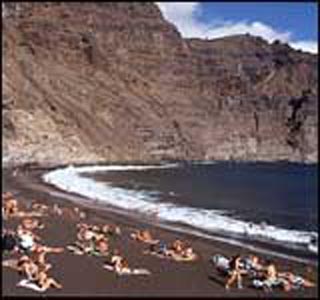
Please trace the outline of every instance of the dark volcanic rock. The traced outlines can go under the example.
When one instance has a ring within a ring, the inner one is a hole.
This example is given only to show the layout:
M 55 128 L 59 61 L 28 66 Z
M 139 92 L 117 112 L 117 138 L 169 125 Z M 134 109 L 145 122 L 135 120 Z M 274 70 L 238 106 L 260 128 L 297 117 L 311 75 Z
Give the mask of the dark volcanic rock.
M 183 39 L 174 26 L 164 20 L 157 6 L 151 3 L 44 3 L 7 3 L 3 12 L 3 95 L 6 101 L 3 107 L 4 125 L 4 157 L 6 161 L 31 162 L 73 162 L 117 160 L 213 159 L 317 161 L 317 63 L 317 56 L 293 50 L 289 46 L 276 42 L 270 45 L 261 38 L 243 35 L 211 40 Z

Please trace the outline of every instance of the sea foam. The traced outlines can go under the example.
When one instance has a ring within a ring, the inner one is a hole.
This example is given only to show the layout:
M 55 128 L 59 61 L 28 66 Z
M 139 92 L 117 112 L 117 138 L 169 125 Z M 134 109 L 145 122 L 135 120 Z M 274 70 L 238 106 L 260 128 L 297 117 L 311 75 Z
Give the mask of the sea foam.
M 153 169 L 158 169 L 179 167 L 179 164 L 166 164 L 164 165 L 140 165 L 124 166 L 120 165 L 102 166 L 93 166 L 75 167 L 71 166 L 49 172 L 43 176 L 44 181 L 62 190 L 70 192 L 120 208 L 129 211 L 133 211 L 141 213 L 147 216 L 157 216 L 160 220 L 188 225 L 192 227 L 214 233 L 227 234 L 248 237 L 252 240 L 259 240 L 273 242 L 289 248 L 294 248 L 301 245 L 303 249 L 318 253 L 318 233 L 306 231 L 288 229 L 282 228 L 268 224 L 259 224 L 251 223 L 232 217 L 225 211 L 187 207 L 167 202 L 159 202 L 158 191 L 133 190 L 111 186 L 109 183 L 98 182 L 93 179 L 84 176 L 83 173 L 90 173 L 114 171 L 135 171 Z M 310 241 L 315 238 L 317 243 L 310 247 Z

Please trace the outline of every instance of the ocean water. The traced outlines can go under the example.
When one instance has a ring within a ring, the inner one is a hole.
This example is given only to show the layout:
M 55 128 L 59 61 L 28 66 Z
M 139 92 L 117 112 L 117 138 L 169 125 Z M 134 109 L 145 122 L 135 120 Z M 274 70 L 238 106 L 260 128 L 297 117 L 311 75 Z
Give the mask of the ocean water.
M 302 253 L 317 254 L 318 229 L 317 184 L 317 165 L 307 165 L 287 163 L 238 163 L 216 162 L 208 164 L 173 164 L 157 166 L 103 166 L 71 167 L 50 172 L 44 176 L 45 181 L 61 189 L 79 194 L 112 206 L 136 213 L 142 216 L 153 216 L 173 226 L 184 226 L 188 229 L 214 236 L 221 236 L 247 243 L 261 242 L 265 245 L 274 245 L 287 251 L 295 249 Z

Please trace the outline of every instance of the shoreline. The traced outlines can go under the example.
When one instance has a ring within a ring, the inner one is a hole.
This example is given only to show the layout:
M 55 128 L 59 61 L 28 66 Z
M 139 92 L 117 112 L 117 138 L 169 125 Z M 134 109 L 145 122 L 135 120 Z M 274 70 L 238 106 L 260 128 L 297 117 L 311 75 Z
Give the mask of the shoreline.
M 129 216 L 119 215 L 115 212 L 104 210 L 99 212 L 94 205 L 90 208 L 83 205 L 79 202 L 75 203 L 70 200 L 76 196 L 62 192 L 48 193 L 48 189 L 41 183 L 39 177 L 48 168 L 44 167 L 32 170 L 24 170 L 18 169 L 17 175 L 13 177 L 10 169 L 3 169 L 4 192 L 9 191 L 13 192 L 17 199 L 25 203 L 29 200 L 36 200 L 50 206 L 56 203 L 64 207 L 70 208 L 76 206 L 81 208 L 87 215 L 87 222 L 112 222 L 118 224 L 124 231 L 121 243 L 124 253 L 130 249 L 129 263 L 144 261 L 153 274 L 148 279 L 127 277 L 127 284 L 102 269 L 102 261 L 98 264 L 86 265 L 93 278 L 82 279 L 83 285 L 78 291 L 70 276 L 70 269 L 74 268 L 74 261 L 92 261 L 96 258 L 76 257 L 66 253 L 62 255 L 66 260 L 63 267 L 64 272 L 58 273 L 57 277 L 65 287 L 61 290 L 50 290 L 45 294 L 56 295 L 71 295 L 75 294 L 84 295 L 135 295 L 182 296 L 186 295 L 224 297 L 233 296 L 267 296 L 264 292 L 249 288 L 240 291 L 235 289 L 226 292 L 215 274 L 215 281 L 208 278 L 214 271 L 208 261 L 212 254 L 221 253 L 228 255 L 233 255 L 239 252 L 243 255 L 253 252 L 216 241 L 210 241 L 189 234 L 175 232 L 146 223 L 142 220 L 138 220 Z M 147 247 L 127 239 L 127 233 L 135 229 L 150 228 L 154 236 L 170 243 L 175 237 L 190 241 L 196 252 L 201 254 L 201 260 L 190 265 L 166 261 L 152 257 L 142 255 L 142 249 Z M 3 269 L 3 295 L 38 295 L 25 289 L 15 288 L 16 278 L 11 270 Z M 67 217 L 64 222 L 51 229 L 52 233 L 47 243 L 55 245 L 55 240 L 72 241 L 73 235 L 64 228 L 70 228 L 74 226 L 74 221 Z M 306 290 L 286 293 L 277 290 L 269 295 L 273 296 L 294 297 L 316 297 L 318 287 Z M 290 269 L 304 277 L 306 265 L 299 263 L 273 258 L 279 265 Z M 317 281 L 318 268 L 312 267 L 311 279 Z M 92 288 L 96 277 L 100 284 L 98 290 Z M 56 256 L 57 265 L 54 267 L 59 270 L 61 263 Z M 162 268 L 168 268 L 166 275 L 162 275 Z M 63 239 L 58 236 L 63 229 Z M 105 276 L 111 280 L 104 281 Z
M 264 254 L 268 254 L 307 263 L 317 264 L 317 254 L 306 249 L 307 237 L 316 234 L 318 232 L 289 229 L 268 224 L 267 228 L 261 229 L 258 223 L 254 223 L 222 215 L 216 214 L 214 208 L 208 217 L 209 210 L 198 208 L 196 213 L 193 208 L 186 206 L 178 206 L 173 203 L 164 201 L 154 203 L 150 197 L 149 192 L 122 187 L 113 186 L 112 176 L 108 179 L 111 184 L 104 185 L 103 181 L 96 180 L 102 170 L 103 174 L 110 173 L 135 172 L 153 170 L 182 168 L 179 164 L 170 163 L 160 165 L 103 165 L 75 166 L 56 169 L 42 176 L 44 183 L 63 192 L 92 199 L 90 204 L 94 202 L 96 209 L 112 209 L 126 216 L 138 214 L 139 218 L 150 219 L 150 215 L 154 215 L 157 219 L 151 219 L 152 223 L 157 222 L 157 226 L 171 229 L 177 232 L 190 232 L 206 239 L 223 241 L 227 243 L 240 246 Z M 251 234 L 247 233 L 247 225 L 252 225 Z M 288 242 L 288 247 L 280 245 Z M 231 226 L 227 231 L 223 229 Z M 207 225 L 203 225 L 204 219 Z M 199 221 L 190 221 L 196 219 Z
M 83 167 L 95 165 L 99 166 L 112 165 L 121 165 L 125 166 L 130 165 L 149 165 L 172 164 L 179 164 L 183 165 L 196 164 L 214 164 L 219 163 L 242 164 L 285 164 L 303 166 L 318 166 L 319 161 L 303 161 L 285 160 L 281 159 L 277 160 L 215 160 L 211 159 L 209 160 L 205 159 L 201 160 L 188 160 L 170 159 L 165 160 L 138 160 L 120 161 L 116 160 L 112 161 L 83 161 L 69 163 L 65 162 L 61 163 L 55 162 L 36 161 L 32 162 L 24 161 L 12 161 L 10 160 L 6 161 L 2 160 L 2 168 L 5 169 L 39 169 L 37 170 L 43 169 L 47 170 L 59 168 L 64 168 L 72 165 L 79 167 Z

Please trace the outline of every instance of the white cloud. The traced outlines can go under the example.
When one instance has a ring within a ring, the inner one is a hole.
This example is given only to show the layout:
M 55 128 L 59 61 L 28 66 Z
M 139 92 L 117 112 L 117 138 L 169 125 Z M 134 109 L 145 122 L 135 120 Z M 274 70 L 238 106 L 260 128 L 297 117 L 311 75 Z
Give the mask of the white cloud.
M 200 20 L 201 10 L 201 2 L 157 2 L 157 3 L 165 18 L 176 26 L 181 33 L 183 37 L 190 38 L 208 38 L 210 39 L 239 34 L 244 34 L 248 33 L 254 36 L 259 36 L 270 42 L 277 40 L 288 43 L 294 48 L 313 53 L 318 53 L 317 41 L 296 41 L 292 39 L 292 33 L 287 31 L 283 32 L 275 29 L 268 25 L 258 21 L 250 22 L 245 20 L 239 22 L 214 20 L 216 21 L 207 24 Z
M 197 15 L 201 12 L 201 7 L 200 3 L 196 2 L 156 2 L 162 12 L 165 18 L 169 21 L 176 25 L 179 30 L 184 37 L 193 37 L 202 36 L 203 32 L 206 31 L 207 25 L 202 23 L 203 22 L 198 21 Z
M 291 32 L 280 32 L 276 31 L 271 27 L 263 23 L 259 22 L 255 22 L 249 23 L 245 21 L 240 22 L 232 23 L 231 22 L 227 22 L 217 27 L 210 29 L 205 34 L 211 38 L 216 38 L 230 35 L 243 34 L 249 33 L 249 34 L 257 36 L 261 36 L 269 42 L 272 42 L 278 39 L 279 40 L 287 42 L 290 40 Z
M 318 43 L 314 41 L 298 41 L 294 42 L 291 42 L 290 44 L 292 48 L 299 50 L 301 50 L 313 53 L 318 53 Z

